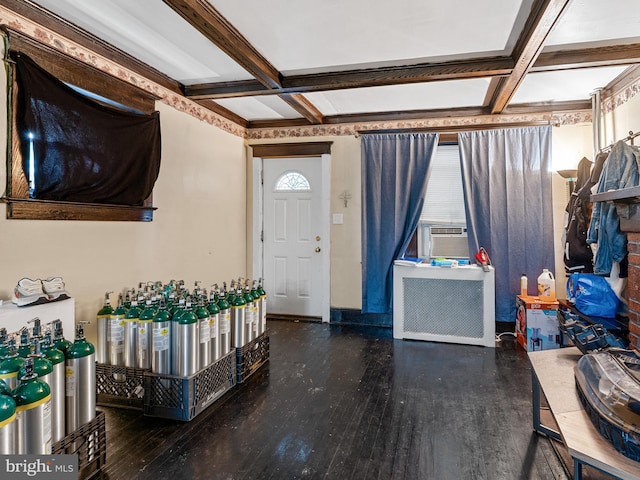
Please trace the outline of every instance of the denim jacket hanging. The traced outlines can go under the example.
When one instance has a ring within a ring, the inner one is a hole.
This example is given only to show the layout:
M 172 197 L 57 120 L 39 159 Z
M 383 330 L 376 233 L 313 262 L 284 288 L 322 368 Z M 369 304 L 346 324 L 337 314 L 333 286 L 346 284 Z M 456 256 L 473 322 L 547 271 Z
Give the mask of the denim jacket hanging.
M 587 236 L 587 244 L 597 243 L 597 249 L 594 261 L 594 274 L 609 275 L 611 271 L 612 263 L 621 261 L 627 256 L 627 234 L 620 231 L 619 220 L 615 205 L 610 202 L 594 202 L 590 225 Z M 637 147 L 629 145 L 622 141 L 618 141 L 613 146 L 605 164 L 597 186 L 597 194 L 609 191 L 632 187 L 639 185 L 639 173 L 640 151 Z

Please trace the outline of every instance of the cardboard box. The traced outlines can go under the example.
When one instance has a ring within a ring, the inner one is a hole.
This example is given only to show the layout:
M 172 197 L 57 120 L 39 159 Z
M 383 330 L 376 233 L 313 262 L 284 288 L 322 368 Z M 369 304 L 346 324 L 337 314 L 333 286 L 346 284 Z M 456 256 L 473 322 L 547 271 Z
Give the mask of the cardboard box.
M 561 339 L 557 314 L 559 303 L 558 301 L 552 301 L 542 300 L 538 297 L 526 296 L 517 296 L 516 301 L 516 337 L 518 342 L 525 350 L 530 351 L 556 349 L 560 347 Z

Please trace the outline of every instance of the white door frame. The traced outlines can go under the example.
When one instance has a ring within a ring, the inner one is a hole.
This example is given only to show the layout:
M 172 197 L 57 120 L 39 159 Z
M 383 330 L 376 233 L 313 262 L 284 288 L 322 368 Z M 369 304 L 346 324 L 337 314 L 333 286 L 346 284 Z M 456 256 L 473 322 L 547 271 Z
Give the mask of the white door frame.
M 330 247 L 331 243 L 330 234 L 330 192 L 331 188 L 330 181 L 330 154 L 312 155 L 318 158 L 321 163 L 322 188 L 321 195 L 321 223 L 320 228 L 324 253 L 322 257 L 321 299 L 322 305 L 322 323 L 330 323 Z M 268 161 L 269 157 L 253 157 L 252 170 L 253 205 L 252 207 L 253 221 L 252 256 L 253 260 L 252 271 L 252 278 L 264 277 L 264 245 L 262 238 L 264 215 L 262 173 L 264 160 Z M 295 154 L 286 158 L 297 158 Z

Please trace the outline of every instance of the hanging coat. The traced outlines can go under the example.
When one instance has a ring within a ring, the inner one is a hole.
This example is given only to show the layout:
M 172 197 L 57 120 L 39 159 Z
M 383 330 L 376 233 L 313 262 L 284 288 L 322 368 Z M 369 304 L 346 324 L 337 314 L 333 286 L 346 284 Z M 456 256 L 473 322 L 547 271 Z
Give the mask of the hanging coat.
M 577 178 L 566 209 L 566 215 L 567 221 L 564 233 L 564 260 L 566 273 L 582 272 L 591 273 L 593 269 L 593 256 L 591 247 L 587 243 L 587 234 L 590 216 L 590 188 L 594 184 L 590 184 L 591 176 L 591 161 L 584 156 L 577 167 Z

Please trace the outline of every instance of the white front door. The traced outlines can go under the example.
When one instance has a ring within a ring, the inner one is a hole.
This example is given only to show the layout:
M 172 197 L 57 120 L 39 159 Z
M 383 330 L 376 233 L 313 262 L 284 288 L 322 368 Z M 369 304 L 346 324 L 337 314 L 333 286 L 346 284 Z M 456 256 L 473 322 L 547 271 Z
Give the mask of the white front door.
M 322 166 L 321 157 L 304 157 L 302 158 L 265 158 L 263 165 L 263 215 L 264 281 L 267 294 L 267 313 L 278 314 L 323 317 L 323 285 L 322 281 L 324 248 L 322 202 Z

